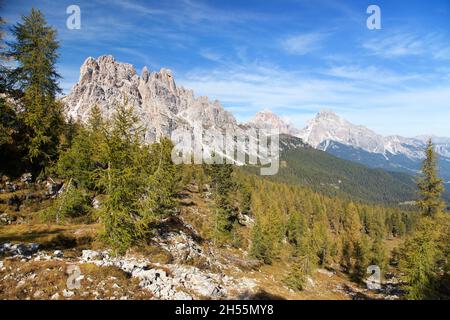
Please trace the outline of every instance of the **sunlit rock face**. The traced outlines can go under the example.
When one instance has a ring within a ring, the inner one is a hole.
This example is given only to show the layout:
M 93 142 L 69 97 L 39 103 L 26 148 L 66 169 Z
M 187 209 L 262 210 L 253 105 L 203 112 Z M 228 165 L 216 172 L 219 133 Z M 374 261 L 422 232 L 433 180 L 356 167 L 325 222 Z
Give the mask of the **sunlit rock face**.
M 170 136 L 173 131 L 181 126 L 192 127 L 193 123 L 201 122 L 204 128 L 213 128 L 224 129 L 238 127 L 235 118 L 221 106 L 218 101 L 211 101 L 206 97 L 195 97 L 193 91 L 176 85 L 171 70 L 162 68 L 159 72 L 150 72 L 145 66 L 139 76 L 131 64 L 116 61 L 111 55 L 96 58 L 88 57 L 81 67 L 79 80 L 68 95 L 63 98 L 68 110 L 68 116 L 82 121 L 86 121 L 93 106 L 98 105 L 105 117 L 110 117 L 114 111 L 115 105 L 125 103 L 133 107 L 141 122 L 146 127 L 145 140 L 153 141 L 160 136 Z

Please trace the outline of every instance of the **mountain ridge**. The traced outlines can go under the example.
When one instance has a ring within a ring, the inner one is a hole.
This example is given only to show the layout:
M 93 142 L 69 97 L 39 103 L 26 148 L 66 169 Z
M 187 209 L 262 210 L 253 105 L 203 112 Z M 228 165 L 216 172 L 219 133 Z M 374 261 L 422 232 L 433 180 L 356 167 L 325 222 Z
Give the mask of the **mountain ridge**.
M 70 93 L 62 99 L 68 105 L 68 116 L 85 122 L 93 105 L 98 105 L 104 116 L 109 117 L 114 110 L 113 105 L 117 103 L 127 103 L 133 106 L 146 129 L 145 140 L 151 142 L 162 136 L 170 137 L 171 133 L 178 128 L 192 129 L 192 124 L 201 121 L 204 128 L 210 128 L 242 130 L 248 127 L 257 128 L 278 128 L 282 134 L 300 138 L 302 142 L 291 143 L 294 149 L 304 150 L 305 146 L 304 142 L 335 157 L 359 163 L 369 167 L 402 172 L 414 175 L 418 172 L 425 142 L 418 140 L 418 145 L 408 145 L 409 138 L 389 136 L 389 149 L 384 144 L 387 140 L 382 136 L 363 126 L 354 125 L 329 110 L 323 110 L 309 122 L 306 128 L 299 130 L 269 110 L 264 110 L 256 114 L 254 118 L 244 124 L 238 124 L 234 116 L 223 108 L 218 100 L 211 101 L 206 97 L 195 97 L 193 91 L 177 85 L 170 70 L 165 68 L 151 72 L 145 66 L 139 76 L 131 64 L 118 62 L 111 55 L 104 55 L 95 59 L 91 57 L 87 58 L 81 67 L 79 80 Z M 442 166 L 449 174 L 445 175 L 446 181 L 450 181 L 450 158 L 448 164 L 444 161 Z M 406 148 L 404 152 L 399 152 Z
M 175 129 L 192 124 L 201 120 L 204 127 L 232 128 L 237 127 L 237 122 L 233 115 L 222 107 L 219 101 L 211 101 L 205 96 L 195 97 L 193 91 L 176 85 L 171 70 L 164 68 L 151 73 L 145 66 L 142 70 L 141 75 L 137 75 L 136 71 L 131 64 L 116 61 L 112 55 L 104 55 L 95 59 L 91 57 L 87 58 L 81 67 L 79 80 L 73 87 L 70 93 L 61 100 L 68 106 L 68 116 L 85 122 L 89 115 L 91 108 L 95 105 L 99 106 L 104 116 L 109 117 L 115 109 L 110 106 L 120 103 L 126 103 L 134 107 L 136 112 L 146 129 L 145 137 L 146 141 L 154 141 L 161 136 L 169 136 Z
M 424 152 L 429 136 L 425 136 L 413 138 L 407 138 L 397 135 L 383 136 L 363 126 L 356 125 L 340 117 L 329 110 L 325 110 L 318 113 L 314 119 L 310 120 L 305 128 L 300 131 L 299 137 L 317 149 L 325 151 L 337 157 L 347 160 L 354 161 L 375 168 L 382 168 L 387 170 L 401 172 L 416 175 L 420 172 L 421 164 L 424 158 Z M 450 139 L 446 138 L 438 138 L 432 141 L 435 143 L 435 149 L 439 156 L 439 170 L 446 183 L 450 182 Z

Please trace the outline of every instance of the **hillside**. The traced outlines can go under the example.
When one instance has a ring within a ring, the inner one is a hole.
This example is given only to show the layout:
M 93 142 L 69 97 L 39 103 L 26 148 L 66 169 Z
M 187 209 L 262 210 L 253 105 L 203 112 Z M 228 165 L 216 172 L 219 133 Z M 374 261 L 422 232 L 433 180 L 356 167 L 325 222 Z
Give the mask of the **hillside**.
M 211 236 L 211 226 L 214 220 L 213 208 L 214 204 L 207 192 L 200 192 L 195 184 L 191 184 L 177 196 L 177 214 L 164 219 L 161 223 L 156 236 L 149 241 L 140 242 L 128 251 L 126 255 L 114 256 L 98 235 L 102 227 L 96 222 L 74 220 L 65 224 L 42 223 L 40 214 L 54 202 L 45 184 L 32 184 L 13 181 L 16 190 L 3 191 L 0 198 L 0 208 L 3 212 L 0 227 L 0 299 L 66 300 L 79 299 L 99 300 L 160 299 L 303 299 L 311 300 L 324 299 L 342 300 L 355 299 L 396 299 L 399 292 L 394 279 L 387 281 L 382 292 L 374 292 L 352 281 L 350 277 L 338 268 L 318 268 L 308 278 L 308 282 L 302 291 L 293 291 L 283 282 L 289 273 L 291 262 L 283 256 L 289 252 L 284 252 L 281 257 L 269 265 L 265 265 L 249 256 L 248 250 L 230 246 L 216 246 Z M 68 288 L 66 282 L 71 273 L 68 266 L 79 266 L 79 288 Z M 254 218 L 248 217 L 247 222 L 239 228 L 244 243 L 248 242 L 249 232 L 254 223 Z M 396 246 L 397 241 L 388 241 L 390 246 Z
M 439 161 L 438 166 L 440 175 L 446 182 L 450 181 L 449 139 L 431 136 L 424 136 L 412 138 L 403 137 L 398 135 L 384 136 L 375 132 L 364 126 L 354 124 L 350 122 L 329 110 L 322 110 L 296 135 L 315 148 L 325 151 L 335 156 L 343 159 L 357 162 L 372 168 L 382 168 L 390 171 L 407 173 L 415 176 L 419 174 L 428 139 L 432 139 Z
M 280 140 L 281 150 L 281 164 L 278 174 L 265 177 L 271 180 L 306 186 L 329 195 L 337 195 L 356 200 L 389 204 L 396 204 L 416 199 L 416 185 L 413 177 L 406 174 L 391 172 L 380 169 L 371 169 L 359 164 L 332 156 L 326 152 L 315 149 L 303 143 L 301 139 L 291 136 L 283 135 Z M 256 173 L 255 168 L 245 167 L 243 170 Z

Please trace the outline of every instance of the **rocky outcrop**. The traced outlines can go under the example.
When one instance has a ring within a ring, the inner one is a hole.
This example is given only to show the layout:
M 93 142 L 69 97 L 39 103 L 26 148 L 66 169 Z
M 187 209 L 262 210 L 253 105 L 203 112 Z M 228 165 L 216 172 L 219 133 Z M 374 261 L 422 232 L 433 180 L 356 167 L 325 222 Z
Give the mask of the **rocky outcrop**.
M 214 299 L 235 298 L 237 294 L 246 291 L 256 289 L 256 282 L 250 279 L 244 278 L 237 279 L 220 273 L 216 273 L 200 269 L 196 267 L 179 264 L 152 264 L 148 260 L 131 257 L 111 257 L 108 252 L 98 252 L 90 250 L 84 250 L 81 259 L 81 263 L 91 263 L 101 266 L 113 266 L 121 269 L 139 280 L 140 287 L 151 292 L 154 297 L 158 299 L 169 300 L 188 300 L 200 298 L 210 298 Z
M 2 243 L 4 244 L 0 244 L 0 256 L 3 255 L 17 257 L 25 258 L 30 257 L 37 252 L 39 248 L 39 244 L 34 243 L 26 244 L 20 244 Z
M 115 105 L 124 103 L 133 106 L 142 123 L 146 128 L 145 141 L 153 141 L 160 136 L 168 136 L 178 127 L 191 127 L 194 122 L 202 121 L 204 128 L 213 127 L 223 129 L 237 126 L 235 118 L 228 112 L 224 110 L 218 101 L 211 101 L 206 97 L 195 97 L 193 91 L 176 85 L 172 72 L 168 69 L 162 69 L 158 72 L 150 72 L 145 66 L 139 76 L 131 64 L 119 62 L 110 56 L 101 56 L 97 59 L 89 57 L 81 67 L 79 80 L 68 95 L 62 99 L 68 107 L 68 116 L 85 122 L 88 117 L 91 109 L 94 105 L 99 106 L 104 116 L 109 117 L 113 113 Z

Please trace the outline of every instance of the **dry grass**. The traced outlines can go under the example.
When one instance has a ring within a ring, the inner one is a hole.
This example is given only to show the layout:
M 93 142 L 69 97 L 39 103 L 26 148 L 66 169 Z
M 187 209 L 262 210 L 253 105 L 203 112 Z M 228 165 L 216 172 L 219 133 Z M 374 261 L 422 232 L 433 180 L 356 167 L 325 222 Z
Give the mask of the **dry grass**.
M 66 225 L 44 224 L 18 224 L 14 225 L 0 226 L 0 243 L 6 242 L 19 243 L 27 243 L 32 242 L 41 244 L 42 247 L 46 249 L 57 249 L 82 248 L 96 246 L 101 246 L 95 241 L 95 237 L 100 226 L 96 224 L 88 225 Z
M 181 215 L 183 218 L 183 220 L 193 226 L 202 239 L 209 240 L 212 238 L 214 221 L 213 216 L 210 211 L 211 202 L 204 198 L 199 193 L 186 191 L 184 194 L 185 198 L 180 202 Z
M 4 260 L 4 270 L 0 271 L 0 299 L 51 299 L 56 294 L 58 299 L 125 299 L 151 299 L 152 295 L 147 291 L 140 288 L 137 279 L 131 278 L 126 272 L 114 267 L 100 267 L 93 264 L 83 264 L 79 265 L 82 277 L 79 289 L 72 289 L 73 295 L 69 297 L 64 297 L 63 293 L 66 288 L 67 291 L 67 281 L 69 276 L 67 272 L 68 263 L 59 260 L 22 262 L 17 260 Z
M 173 259 L 172 255 L 167 251 L 157 245 L 147 244 L 142 243 L 142 244 L 134 247 L 128 250 L 127 253 L 136 257 L 143 258 L 147 259 L 155 263 L 165 264 L 172 263 Z

